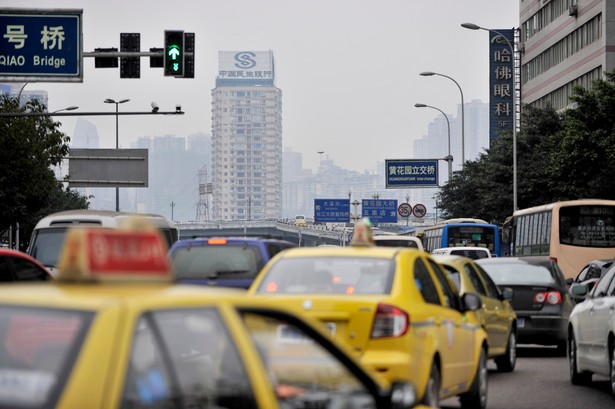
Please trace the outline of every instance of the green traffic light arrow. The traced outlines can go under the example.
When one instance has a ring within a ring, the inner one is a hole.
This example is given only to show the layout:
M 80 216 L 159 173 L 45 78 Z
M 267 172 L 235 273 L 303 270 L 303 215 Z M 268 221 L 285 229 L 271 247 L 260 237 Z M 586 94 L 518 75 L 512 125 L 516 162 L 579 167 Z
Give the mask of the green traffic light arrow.
M 167 53 L 169 57 L 171 57 L 172 60 L 178 59 L 179 55 L 181 54 L 180 47 L 176 45 L 171 45 L 169 48 L 168 53 Z

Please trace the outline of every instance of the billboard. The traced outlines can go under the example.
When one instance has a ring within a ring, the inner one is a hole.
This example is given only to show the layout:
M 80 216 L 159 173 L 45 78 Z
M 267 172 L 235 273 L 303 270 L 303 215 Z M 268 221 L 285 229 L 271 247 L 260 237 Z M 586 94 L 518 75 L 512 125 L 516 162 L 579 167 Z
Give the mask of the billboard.
M 385 184 L 386 188 L 401 188 L 424 187 L 438 187 L 438 159 L 410 159 L 406 160 L 385 160 L 385 171 L 386 179 Z
M 514 49 L 514 29 L 503 29 L 489 32 L 490 44 L 489 50 L 490 54 L 490 76 L 489 80 L 490 92 L 490 101 L 489 105 L 490 113 L 490 128 L 489 132 L 490 146 L 498 137 L 503 130 L 512 133 L 515 117 L 515 106 L 514 102 L 515 90 L 515 82 L 514 55 L 512 48 Z
M 148 187 L 148 149 L 71 149 L 69 155 L 69 184 L 70 188 L 79 187 Z
M 272 51 L 219 51 L 219 66 L 216 84 L 220 86 L 229 85 L 274 85 L 274 63 Z
M 3 8 L 0 12 L 0 81 L 15 82 L 41 81 L 54 82 L 82 82 L 82 9 L 25 9 Z

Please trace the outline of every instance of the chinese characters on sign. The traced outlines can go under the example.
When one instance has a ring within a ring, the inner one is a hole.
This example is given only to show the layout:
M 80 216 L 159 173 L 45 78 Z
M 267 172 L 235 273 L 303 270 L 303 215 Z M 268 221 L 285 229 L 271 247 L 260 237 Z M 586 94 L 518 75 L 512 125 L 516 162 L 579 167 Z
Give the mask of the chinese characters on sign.
M 39 9 L 23 10 L 0 10 L 0 80 L 24 81 L 33 80 L 62 81 L 82 82 L 82 71 L 81 20 L 82 10 L 43 10 Z
M 376 223 L 397 223 L 397 200 L 375 199 L 362 199 L 362 217 L 369 217 L 371 222 Z
M 502 131 L 508 131 L 512 133 L 515 115 L 514 94 L 514 57 L 509 44 L 506 40 L 510 41 L 511 46 L 514 44 L 514 30 L 510 29 L 496 30 L 507 38 L 505 38 L 494 32 L 490 32 L 490 116 L 490 145 L 497 139 Z
M 438 187 L 438 159 L 414 160 L 385 160 L 386 184 L 386 188 L 430 187 Z
M 329 222 L 334 223 L 345 223 L 350 221 L 350 199 L 314 199 L 314 223 L 325 223 Z

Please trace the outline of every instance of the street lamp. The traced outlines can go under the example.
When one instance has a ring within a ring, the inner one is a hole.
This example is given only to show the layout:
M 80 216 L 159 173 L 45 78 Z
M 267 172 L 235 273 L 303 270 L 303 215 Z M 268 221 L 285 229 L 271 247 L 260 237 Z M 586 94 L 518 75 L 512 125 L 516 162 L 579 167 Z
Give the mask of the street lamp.
M 414 107 L 421 108 L 428 107 L 436 110 L 442 113 L 445 118 L 447 123 L 448 133 L 448 155 L 444 158 L 448 163 L 448 180 L 450 181 L 452 177 L 452 167 L 453 157 L 451 154 L 450 128 L 450 123 L 448 118 L 446 114 L 440 109 L 436 107 L 420 103 L 416 103 Z
M 71 106 L 51 112 L 51 114 L 54 114 L 60 112 L 67 111 L 71 111 L 75 110 L 79 108 L 78 106 Z
M 119 104 L 121 104 L 131 101 L 128 99 L 124 99 L 117 101 L 113 99 L 108 98 L 104 100 L 104 103 L 115 104 L 116 108 L 116 144 L 115 148 L 119 150 L 119 130 L 118 126 L 119 112 Z M 120 209 L 119 204 L 119 187 L 116 187 L 116 210 L 118 213 Z
M 444 77 L 449 79 L 455 83 L 459 89 L 461 96 L 461 117 L 462 121 L 461 130 L 461 162 L 462 170 L 465 163 L 465 141 L 464 143 L 465 138 L 464 136 L 465 132 L 464 119 L 465 118 L 464 111 L 464 98 L 462 89 L 457 81 L 451 77 L 443 74 L 427 71 L 429 72 L 423 72 L 419 74 L 422 76 L 431 76 L 435 75 Z
M 515 53 L 514 46 L 509 39 L 497 30 L 481 27 L 472 23 L 463 23 L 461 26 L 468 29 L 475 30 L 483 30 L 495 33 L 496 34 L 505 40 L 509 47 L 513 58 L 513 135 L 512 133 L 513 139 L 513 212 L 517 210 L 517 145 L 516 141 L 517 113 L 516 79 L 514 63 L 514 57 Z

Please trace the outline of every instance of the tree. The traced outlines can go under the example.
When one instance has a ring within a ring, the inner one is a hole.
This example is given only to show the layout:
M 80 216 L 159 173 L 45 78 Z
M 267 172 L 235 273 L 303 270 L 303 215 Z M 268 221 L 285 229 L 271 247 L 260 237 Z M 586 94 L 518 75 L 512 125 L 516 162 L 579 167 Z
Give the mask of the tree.
M 21 238 L 29 238 L 27 227 L 55 203 L 63 203 L 68 206 L 83 206 L 85 198 L 80 199 L 78 194 L 59 185 L 52 168 L 60 164 L 63 158 L 67 156 L 69 149 L 69 137 L 58 129 L 61 123 L 53 121 L 51 117 L 45 115 L 28 117 L 0 117 L 0 232 L 5 232 L 12 226 L 20 225 Z M 0 100 L 0 112 L 21 112 L 46 113 L 46 107 L 37 100 L 29 101 L 21 108 L 17 99 L 4 96 Z

